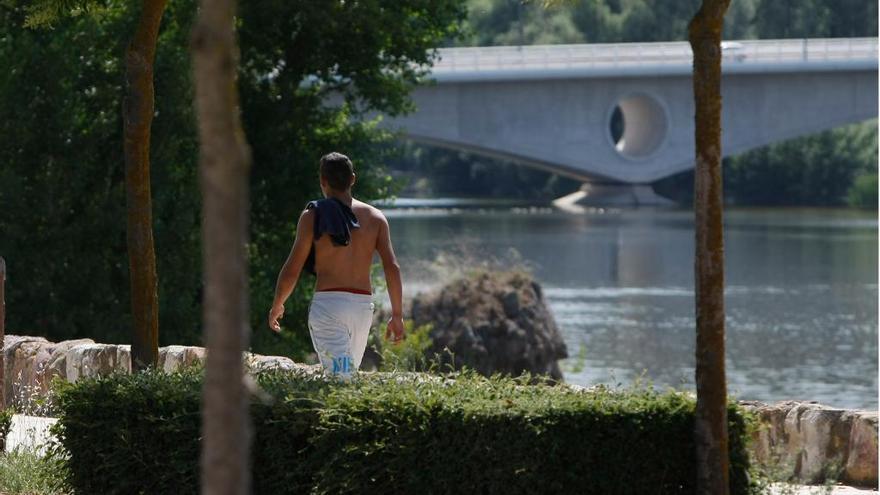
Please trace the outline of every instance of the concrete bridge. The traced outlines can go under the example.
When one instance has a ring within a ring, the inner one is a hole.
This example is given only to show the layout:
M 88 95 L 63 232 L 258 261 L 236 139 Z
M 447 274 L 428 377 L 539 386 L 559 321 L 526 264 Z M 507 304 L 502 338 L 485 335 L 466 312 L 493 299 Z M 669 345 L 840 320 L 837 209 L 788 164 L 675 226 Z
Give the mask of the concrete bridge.
M 383 122 L 414 141 L 510 159 L 586 181 L 607 181 L 630 184 L 646 184 L 694 167 L 694 108 L 691 83 L 692 53 L 687 42 L 569 45 L 443 49 L 430 77 L 436 82 L 413 91 L 416 113 Z M 878 110 L 878 38 L 853 39 L 831 39 L 728 41 L 723 43 L 723 154 L 733 155 L 774 142 L 876 117 Z

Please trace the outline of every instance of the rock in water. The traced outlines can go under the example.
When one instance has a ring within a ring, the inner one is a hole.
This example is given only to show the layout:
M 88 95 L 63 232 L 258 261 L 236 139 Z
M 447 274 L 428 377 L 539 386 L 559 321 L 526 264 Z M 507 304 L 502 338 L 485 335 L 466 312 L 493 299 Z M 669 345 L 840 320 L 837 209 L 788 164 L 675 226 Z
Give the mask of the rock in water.
M 518 272 L 483 272 L 470 277 L 456 280 L 432 293 L 417 295 L 412 302 L 411 315 L 416 326 L 429 324 L 433 327 L 430 335 L 433 341 L 430 356 L 439 354 L 443 364 L 450 364 L 458 368 L 466 366 L 486 375 L 497 373 L 519 375 L 525 372 L 549 376 L 557 380 L 563 380 L 558 360 L 568 357 L 566 347 L 552 314 L 549 310 L 540 287 L 529 275 Z

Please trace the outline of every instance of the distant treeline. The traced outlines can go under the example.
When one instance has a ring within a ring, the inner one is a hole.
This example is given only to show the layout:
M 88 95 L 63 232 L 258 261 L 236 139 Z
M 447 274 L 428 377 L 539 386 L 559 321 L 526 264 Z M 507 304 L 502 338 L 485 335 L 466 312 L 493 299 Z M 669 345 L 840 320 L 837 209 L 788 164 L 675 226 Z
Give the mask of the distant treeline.
M 686 40 L 688 23 L 701 4 L 701 0 L 584 0 L 549 2 L 505 0 L 470 0 L 466 36 L 458 41 L 457 45 L 474 46 L 533 44 L 642 42 Z M 725 19 L 724 39 L 752 39 L 848 37 L 878 36 L 878 2 L 874 0 L 736 0 L 731 3 Z
M 410 197 L 452 197 L 475 198 L 484 197 L 541 200 L 552 199 L 569 193 L 580 187 L 580 182 L 542 170 L 466 152 L 423 146 L 409 142 L 403 145 L 401 156 L 390 161 L 389 166 L 393 176 L 406 186 L 399 194 Z
M 724 160 L 724 178 L 725 198 L 728 203 L 746 205 L 767 205 L 839 206 L 848 205 L 866 208 L 877 208 L 877 167 L 878 147 L 877 120 L 872 120 L 756 149 Z M 693 198 L 693 172 L 689 171 L 660 181 L 653 186 L 657 192 L 680 203 L 689 204 Z
M 725 160 L 725 190 L 727 199 L 738 204 L 787 205 L 852 205 L 875 207 L 877 203 L 877 120 L 771 145 Z M 634 42 L 685 40 L 689 20 L 700 5 L 700 0 L 588 0 L 555 2 L 546 7 L 544 1 L 470 0 L 465 36 L 452 44 L 460 46 L 493 45 Z M 544 172 L 465 153 L 408 145 L 402 158 L 392 165 L 399 175 L 411 177 L 406 193 L 431 195 L 494 196 L 525 198 L 551 198 L 576 189 L 579 183 Z M 724 39 L 750 39 L 848 37 L 878 36 L 877 0 L 737 0 L 732 2 L 725 21 Z M 687 172 L 654 184 L 658 192 L 683 203 L 691 201 L 692 173 Z

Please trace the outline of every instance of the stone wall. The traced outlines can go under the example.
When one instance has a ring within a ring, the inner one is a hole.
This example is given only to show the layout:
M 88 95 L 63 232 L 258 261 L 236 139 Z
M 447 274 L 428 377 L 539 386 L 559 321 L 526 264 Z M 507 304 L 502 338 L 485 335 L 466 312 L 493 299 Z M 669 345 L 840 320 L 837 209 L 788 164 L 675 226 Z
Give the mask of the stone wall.
M 793 479 L 812 484 L 833 480 L 856 486 L 878 487 L 878 413 L 874 411 L 849 410 L 833 408 L 812 402 L 785 401 L 773 404 L 746 401 L 741 404 L 754 412 L 759 420 L 759 426 L 753 434 L 751 456 L 753 463 L 765 467 L 774 478 L 781 481 Z
M 72 382 L 84 377 L 109 374 L 114 371 L 131 372 L 130 346 L 95 343 L 91 338 L 52 343 L 41 337 L 6 335 L 3 342 L 4 368 L 4 390 L 7 403 L 20 407 L 34 402 L 33 400 L 45 396 L 53 379 L 57 378 Z M 200 347 L 173 345 L 159 348 L 159 367 L 167 372 L 205 360 L 205 349 Z M 279 356 L 264 356 L 247 353 L 248 365 L 253 368 L 278 367 L 286 369 L 299 368 L 310 371 L 316 371 L 313 366 L 294 363 L 291 359 Z

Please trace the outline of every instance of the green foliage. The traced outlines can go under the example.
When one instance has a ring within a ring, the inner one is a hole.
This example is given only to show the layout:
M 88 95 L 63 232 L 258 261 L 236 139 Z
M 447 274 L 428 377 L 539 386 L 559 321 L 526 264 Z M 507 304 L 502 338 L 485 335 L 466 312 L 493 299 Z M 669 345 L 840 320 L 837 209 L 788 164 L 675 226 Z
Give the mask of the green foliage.
M 877 128 L 876 121 L 823 132 L 817 135 L 790 140 L 742 154 L 728 159 L 725 169 L 725 182 L 726 194 L 732 202 L 767 205 L 789 204 L 834 206 L 845 204 L 848 190 L 861 170 L 876 169 L 877 155 Z
M 387 323 L 380 326 L 381 343 L 378 350 L 381 357 L 381 364 L 379 370 L 384 372 L 407 371 L 423 371 L 428 369 L 430 364 L 426 354 L 432 345 L 432 341 L 430 337 L 431 325 L 424 325 L 414 328 L 414 322 L 409 320 L 405 322 L 405 333 L 406 337 L 402 342 L 395 344 L 384 337 Z
M 543 2 L 538 1 L 468 0 L 469 13 L 466 28 L 467 35 L 457 43 L 462 46 L 555 44 L 562 43 L 612 43 L 686 40 L 688 23 L 701 5 L 701 0 L 590 0 Z M 877 36 L 878 29 L 877 2 L 873 0 L 805 0 L 797 2 L 781 2 L 777 0 L 738 0 L 731 3 L 725 18 L 724 39 L 744 39 L 815 38 Z
M 871 36 L 877 36 L 878 17 L 877 2 L 873 0 L 801 0 L 797 2 L 783 2 L 768 0 L 756 1 L 754 21 L 758 36 L 764 38 L 798 38 L 807 37 L 820 38 Z
M 145 372 L 128 375 L 118 374 L 102 380 L 90 380 L 75 384 L 60 384 L 57 391 L 61 418 L 52 429 L 64 450 L 57 446 L 52 455 L 66 460 L 70 475 L 70 482 L 80 493 L 178 493 L 176 486 L 196 487 L 198 478 L 198 440 L 201 422 L 200 414 L 202 370 L 188 369 L 182 372 L 167 375 L 156 372 Z M 112 415 L 101 418 L 88 416 L 95 413 Z M 90 445 L 91 441 L 103 443 Z
M 0 410 L 0 452 L 2 452 L 4 448 L 5 444 L 5 439 L 8 434 L 9 430 L 11 426 L 12 417 L 14 412 L 11 408 L 6 408 L 8 409 Z
M 878 175 L 876 172 L 864 175 L 858 177 L 848 193 L 848 202 L 850 206 L 867 209 L 877 209 L 878 205 Z
M 458 44 L 464 46 L 521 45 L 567 43 L 579 43 L 585 41 L 573 22 L 566 1 L 546 6 L 543 2 L 484 0 L 470 0 L 468 4 L 469 11 L 466 37 L 460 40 Z
M 854 180 L 862 174 L 877 173 L 877 122 L 873 120 L 767 146 L 724 160 L 725 201 L 736 204 L 761 205 L 806 205 L 837 206 L 846 205 Z M 655 186 L 656 191 L 683 204 L 689 204 L 693 197 L 693 172 L 689 171 L 660 181 Z
M 405 193 L 413 196 L 452 197 L 492 197 L 515 198 L 534 200 L 553 199 L 576 190 L 580 186 L 580 182 L 540 170 L 467 152 L 428 147 L 408 143 L 403 146 L 400 158 L 389 161 L 389 166 L 403 177 L 425 177 L 411 181 Z
M 136 19 L 139 2 L 100 2 L 100 15 L 63 15 L 68 8 L 93 2 L 42 1 L 25 7 L 15 0 L 0 0 L 0 95 L 0 116 L 0 200 L 5 212 L 0 218 L 0 250 L 9 263 L 8 322 L 16 332 L 43 335 L 53 340 L 86 337 L 109 343 L 127 343 L 131 324 L 125 232 L 121 112 L 124 77 L 123 56 Z M 309 290 L 301 287 L 291 300 L 286 324 L 293 329 L 279 339 L 263 329 L 277 274 L 292 243 L 296 219 L 305 202 L 321 194 L 317 182 L 317 158 L 333 149 L 351 155 L 359 174 L 355 194 L 366 201 L 393 194 L 394 184 L 384 171 L 391 135 L 360 119 L 367 109 L 395 114 L 409 110 L 407 93 L 432 60 L 431 48 L 456 34 L 464 11 L 461 0 L 378 2 L 241 1 L 238 15 L 241 56 L 239 79 L 244 126 L 255 158 L 251 182 L 251 322 L 256 330 L 253 351 L 298 357 L 309 346 L 305 320 Z M 200 204 L 197 177 L 197 148 L 188 38 L 196 9 L 194 0 L 170 0 L 163 18 L 155 64 L 156 106 L 151 145 L 151 172 L 160 300 L 160 344 L 201 344 Z M 338 107 L 324 106 L 322 98 L 331 92 L 340 98 Z M 52 29 L 28 29 L 25 23 L 52 24 Z
M 683 393 L 658 393 L 647 389 L 623 391 L 600 388 L 583 393 L 569 388 L 527 384 L 527 379 L 484 378 L 468 374 L 442 377 L 419 374 L 364 374 L 348 383 L 277 371 L 260 374 L 257 382 L 274 399 L 271 403 L 255 402 L 251 407 L 254 441 L 252 466 L 254 493 L 602 493 L 693 493 L 695 476 L 693 436 L 694 399 Z M 81 493 L 196 493 L 198 478 L 200 371 L 192 370 L 169 375 L 155 372 L 82 380 L 58 392 L 63 413 L 54 432 L 67 453 L 72 485 Z M 736 406 L 729 406 L 732 494 L 747 493 L 746 418 Z
M 107 0 L 31 0 L 26 6 L 27 17 L 25 22 L 25 26 L 34 28 L 51 26 L 60 19 L 66 16 L 77 16 L 102 10 L 107 4 Z
M 107 343 L 128 341 L 129 310 L 123 175 L 121 109 L 123 73 L 122 57 L 134 14 L 127 1 L 105 15 L 60 19 L 51 31 L 23 29 L 24 13 L 21 9 L 0 10 L 3 37 L 0 47 L 0 62 L 8 69 L 0 79 L 0 94 L 18 95 L 0 100 L 0 114 L 4 115 L 0 140 L 0 199 L 9 214 L 0 219 L 0 247 L 9 262 L 9 324 L 20 332 L 45 335 L 55 340 L 88 336 Z M 178 331 L 180 340 L 194 342 L 197 338 L 198 260 L 198 195 L 195 188 L 195 146 L 189 86 L 189 74 L 179 68 L 180 59 L 188 60 L 185 50 L 189 20 L 176 6 L 169 7 L 169 24 L 184 23 L 163 31 L 156 68 L 157 115 L 153 128 L 153 191 L 159 271 L 168 275 L 160 279 L 159 293 L 166 327 Z M 179 45 L 177 58 L 168 53 L 169 45 Z M 177 341 L 174 335 L 163 344 Z
M 64 480 L 64 473 L 63 466 L 55 459 L 41 456 L 34 451 L 16 449 L 15 451 L 6 453 L 0 451 L 0 493 L 7 495 L 58 495 L 72 493 Z

